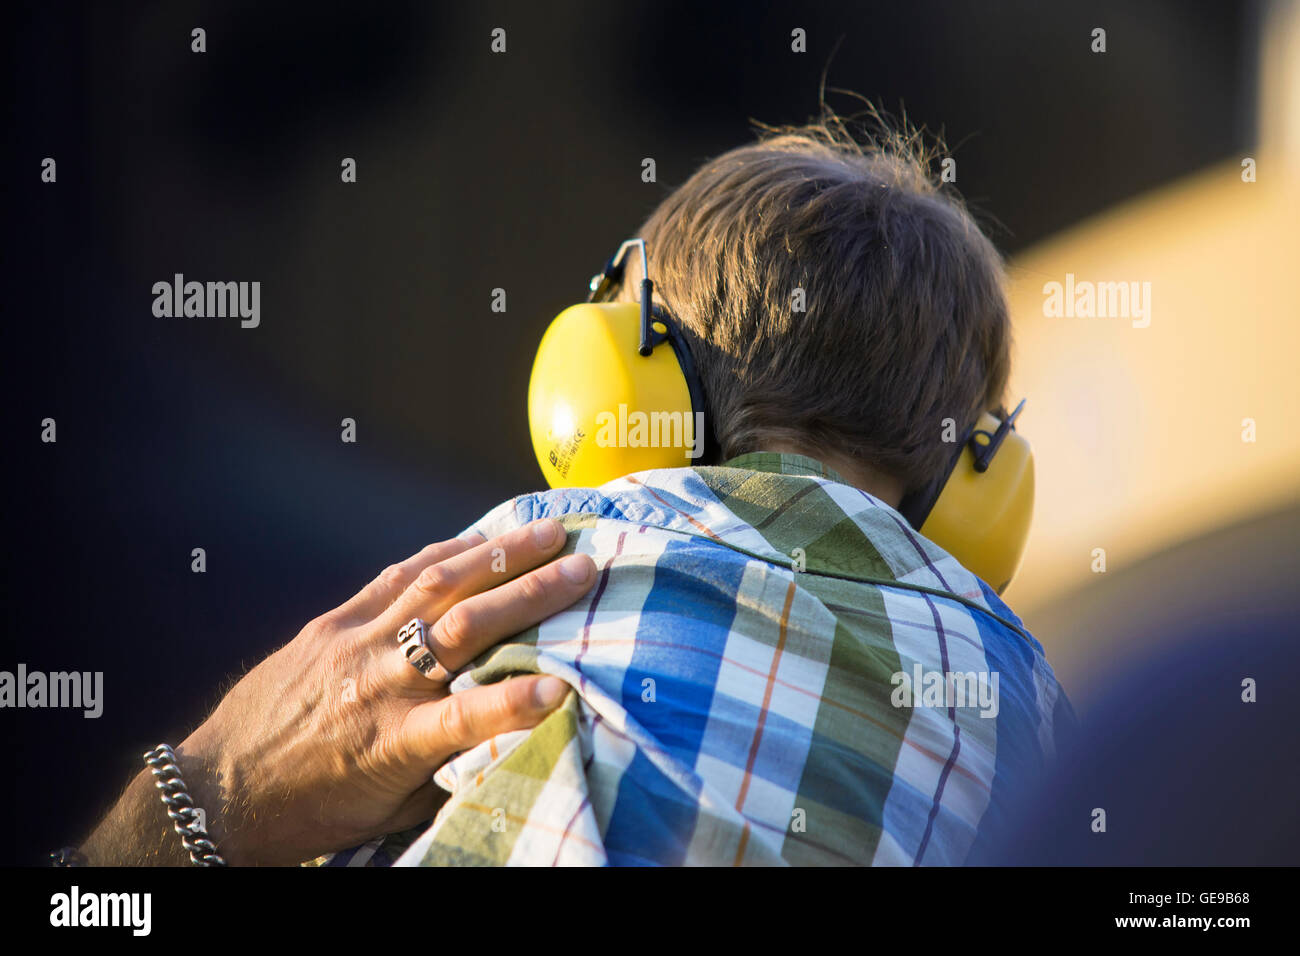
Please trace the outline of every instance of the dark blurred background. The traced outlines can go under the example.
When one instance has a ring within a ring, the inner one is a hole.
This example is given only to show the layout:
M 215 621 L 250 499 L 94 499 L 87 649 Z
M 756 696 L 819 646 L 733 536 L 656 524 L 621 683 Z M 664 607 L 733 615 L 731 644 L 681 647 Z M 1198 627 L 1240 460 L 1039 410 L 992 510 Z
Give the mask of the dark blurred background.
M 386 565 L 461 529 L 499 500 L 539 487 L 523 410 L 532 351 L 549 318 L 584 295 L 586 279 L 659 201 L 705 158 L 748 140 L 751 122 L 802 122 L 817 112 L 821 76 L 945 134 L 959 163 L 959 185 L 1008 254 L 1116 203 L 1239 152 L 1254 135 L 1258 5 L 1228 2 L 755 4 L 677 2 L 274 5 L 261 3 L 25 4 L 7 9 L 4 409 L 8 428 L 3 669 L 104 671 L 104 712 L 0 711 L 4 774 L 0 863 L 38 863 L 49 850 L 80 838 L 157 741 L 178 742 L 215 700 L 222 683 L 340 602 Z M 261 281 L 261 327 L 242 330 L 237 319 L 154 318 L 152 284 L 180 272 L 189 279 Z M 1108 55 L 1090 55 L 1089 32 L 1107 26 Z M 38 180 L 43 157 L 57 158 L 57 186 Z M 342 158 L 357 159 L 358 183 L 339 182 Z M 58 443 L 40 443 L 43 418 L 57 419 Z M 808 53 L 790 52 L 792 28 L 807 30 Z M 492 28 L 507 30 L 507 53 L 489 51 Z M 492 288 L 507 289 L 508 312 L 490 311 Z M 190 52 L 192 28 L 207 30 L 207 53 Z M 339 441 L 343 417 L 356 419 L 357 443 Z M 642 158 L 656 159 L 658 183 L 641 182 Z M 206 548 L 207 573 L 190 572 L 194 547 Z

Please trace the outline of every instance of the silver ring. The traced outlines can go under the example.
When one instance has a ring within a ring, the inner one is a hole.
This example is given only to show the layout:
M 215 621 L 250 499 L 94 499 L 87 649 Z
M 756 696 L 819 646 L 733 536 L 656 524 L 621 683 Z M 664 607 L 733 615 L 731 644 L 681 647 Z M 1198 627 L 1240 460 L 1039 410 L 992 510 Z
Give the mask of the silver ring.
M 445 681 L 450 679 L 451 672 L 437 660 L 428 642 L 428 624 L 417 616 L 400 629 L 397 636 L 401 651 L 407 662 L 429 680 Z M 434 676 L 434 671 L 441 667 L 444 676 Z

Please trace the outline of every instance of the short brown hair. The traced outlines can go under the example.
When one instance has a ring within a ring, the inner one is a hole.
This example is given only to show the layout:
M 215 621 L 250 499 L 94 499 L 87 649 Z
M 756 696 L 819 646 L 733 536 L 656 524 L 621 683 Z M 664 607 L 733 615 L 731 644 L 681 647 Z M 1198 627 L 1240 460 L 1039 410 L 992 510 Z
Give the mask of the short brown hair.
M 894 476 L 911 489 L 931 479 L 950 462 L 954 446 L 943 442 L 943 419 L 953 418 L 959 431 L 999 404 L 1009 371 L 1010 332 L 1001 258 L 956 194 L 931 177 L 934 147 L 923 147 L 920 133 L 894 130 L 877 118 L 877 132 L 864 138 L 828 112 L 820 123 L 766 131 L 759 142 L 732 150 L 706 163 L 659 205 L 638 233 L 647 240 L 657 297 L 685 326 L 706 395 L 710 420 L 724 459 L 761 448 L 778 435 L 813 454 L 831 449 Z M 796 288 L 804 291 L 806 312 L 794 311 Z

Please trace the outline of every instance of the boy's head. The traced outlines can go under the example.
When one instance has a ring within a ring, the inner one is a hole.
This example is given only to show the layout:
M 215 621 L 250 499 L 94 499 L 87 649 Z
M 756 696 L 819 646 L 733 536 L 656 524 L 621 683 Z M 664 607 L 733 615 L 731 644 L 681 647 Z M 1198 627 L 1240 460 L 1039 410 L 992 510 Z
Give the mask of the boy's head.
M 887 134 L 859 144 L 834 122 L 780 131 L 709 161 L 659 205 L 637 234 L 647 241 L 657 300 L 685 326 L 706 395 L 709 417 L 724 458 L 775 446 L 841 458 L 890 477 L 905 491 L 919 486 L 944 470 L 955 448 L 944 440 L 944 419 L 953 419 L 958 433 L 1000 402 L 1009 369 L 1010 330 L 999 255 L 957 198 L 933 183 L 916 135 Z M 635 297 L 636 282 L 624 282 L 621 297 Z

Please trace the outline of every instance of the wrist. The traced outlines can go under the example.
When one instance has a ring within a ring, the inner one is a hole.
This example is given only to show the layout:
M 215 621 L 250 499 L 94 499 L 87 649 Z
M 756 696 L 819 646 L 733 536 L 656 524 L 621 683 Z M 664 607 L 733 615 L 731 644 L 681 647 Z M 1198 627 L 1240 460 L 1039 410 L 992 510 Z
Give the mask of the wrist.
M 83 841 L 79 849 L 80 864 L 90 866 L 189 866 L 189 858 L 176 834 L 149 769 L 145 768 L 136 773 L 113 808 L 94 831 Z
M 145 767 L 136 773 L 115 805 L 72 856 L 76 865 L 103 866 L 191 866 L 192 860 L 169 814 L 151 767 Z M 222 749 L 213 745 L 214 735 L 197 731 L 175 750 L 176 762 L 193 807 L 203 810 L 202 824 L 227 865 L 245 865 L 254 862 L 244 850 L 235 810 L 239 803 L 230 796 L 236 791 L 234 774 L 223 766 Z
M 224 750 L 205 729 L 206 725 L 199 728 L 174 749 L 179 767 L 194 806 L 202 812 L 202 824 L 217 851 L 230 867 L 253 864 L 243 844 L 240 823 L 242 802 L 239 795 L 239 783 L 233 761 L 226 758 Z

